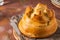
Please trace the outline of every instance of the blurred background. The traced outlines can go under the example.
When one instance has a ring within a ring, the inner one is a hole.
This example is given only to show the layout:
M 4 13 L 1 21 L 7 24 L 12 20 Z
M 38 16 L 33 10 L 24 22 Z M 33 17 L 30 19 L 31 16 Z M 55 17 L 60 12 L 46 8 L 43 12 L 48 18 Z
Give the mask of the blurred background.
M 13 30 L 12 32 L 13 29 L 10 24 L 9 18 L 13 16 L 13 15 L 17 15 L 23 13 L 24 13 L 25 8 L 30 5 L 30 6 L 34 6 L 33 7 L 38 3 L 42 3 L 47 5 L 48 7 L 49 8 L 55 10 L 56 18 L 60 20 L 60 8 L 58 8 L 51 3 L 51 0 L 3 0 L 4 3 L 1 5 L 0 4 L 0 40 L 15 40 L 14 36 L 13 35 Z M 60 35 L 58 35 L 59 36 L 60 38 Z M 1 1 L 0 3 L 1 4 Z M 60 33 L 59 32 L 59 34 L 60 34 Z M 57 39 L 56 38 L 56 40 L 57 40 Z

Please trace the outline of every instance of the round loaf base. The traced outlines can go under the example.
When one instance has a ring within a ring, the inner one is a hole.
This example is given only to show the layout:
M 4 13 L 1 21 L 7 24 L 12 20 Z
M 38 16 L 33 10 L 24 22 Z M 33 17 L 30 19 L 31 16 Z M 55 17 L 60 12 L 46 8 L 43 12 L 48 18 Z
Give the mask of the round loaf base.
M 20 39 L 24 40 L 31 40 L 29 39 L 33 40 L 35 38 L 30 38 L 26 37 L 23 35 L 23 37 L 18 35 L 17 34 L 13 28 L 13 34 L 16 40 L 22 40 Z M 58 25 L 60 25 L 60 20 L 57 19 Z M 21 35 L 22 35 L 22 34 L 21 33 Z M 23 39 L 23 38 L 24 38 L 25 39 Z M 37 39 L 35 39 L 35 40 L 36 40 Z
M 36 40 L 39 39 L 39 38 L 36 39 L 36 37 L 35 38 L 33 38 L 32 37 L 31 38 L 24 35 L 22 33 L 21 36 L 17 35 L 17 33 L 15 32 L 15 30 L 13 30 L 13 34 L 16 40 Z M 50 37 L 51 35 L 49 35 L 45 37 L 44 38 Z M 57 31 L 53 32 L 53 34 Z M 40 39 L 42 39 L 40 38 Z
M 18 34 L 14 31 L 16 30 L 13 30 L 13 34 L 16 40 L 38 40 L 35 38 L 31 38 L 22 36 L 16 35 Z M 39 39 L 39 38 L 38 37 L 38 39 Z

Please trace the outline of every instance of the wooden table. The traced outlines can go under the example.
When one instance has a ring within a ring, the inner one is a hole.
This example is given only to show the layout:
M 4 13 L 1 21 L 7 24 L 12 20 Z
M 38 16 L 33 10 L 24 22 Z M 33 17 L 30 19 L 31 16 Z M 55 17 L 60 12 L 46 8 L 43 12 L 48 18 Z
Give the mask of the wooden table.
M 23 13 L 27 5 L 30 5 L 34 7 L 37 3 L 40 3 L 47 4 L 47 5 L 50 9 L 54 9 L 55 10 L 56 18 L 60 19 L 60 8 L 55 7 L 53 4 L 51 4 L 50 0 L 28 0 L 22 1 L 23 0 L 15 2 L 14 2 L 6 4 L 2 6 L 0 6 L 0 16 L 1 14 L 0 19 L 0 40 L 15 40 L 15 39 L 12 33 L 12 28 L 10 24 L 8 23 L 10 23 L 9 18 L 14 15 L 19 15 L 17 14 Z M 59 34 L 60 34 L 60 33 L 59 32 Z M 57 39 L 56 38 L 56 40 L 57 40 Z M 59 40 L 60 40 L 60 39 L 59 38 Z

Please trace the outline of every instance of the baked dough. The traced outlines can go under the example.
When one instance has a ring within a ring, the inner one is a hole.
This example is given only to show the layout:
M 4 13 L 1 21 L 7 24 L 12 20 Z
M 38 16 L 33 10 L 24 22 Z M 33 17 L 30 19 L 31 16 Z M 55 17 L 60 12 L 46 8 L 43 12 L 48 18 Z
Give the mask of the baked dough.
M 18 27 L 22 34 L 24 34 L 26 36 L 34 38 L 42 38 L 47 37 L 51 35 L 56 32 L 57 28 L 57 21 L 56 20 L 54 11 L 50 9 L 44 4 L 39 3 L 38 5 L 37 3 L 37 6 L 33 8 L 34 7 L 29 6 L 27 7 L 23 16 L 21 20 L 19 21 L 18 26 Z

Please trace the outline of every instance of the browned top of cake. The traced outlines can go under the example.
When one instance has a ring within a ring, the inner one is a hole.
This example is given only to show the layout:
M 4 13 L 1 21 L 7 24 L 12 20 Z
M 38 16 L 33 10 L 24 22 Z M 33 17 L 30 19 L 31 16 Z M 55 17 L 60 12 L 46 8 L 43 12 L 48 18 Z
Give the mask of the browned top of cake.
M 44 23 L 48 24 L 50 20 L 54 17 L 54 11 L 50 9 L 48 9 L 46 5 L 42 4 L 39 3 L 35 8 L 33 8 L 30 6 L 27 7 L 25 13 L 30 19 L 36 22 L 38 22 L 42 24 L 46 24 Z

